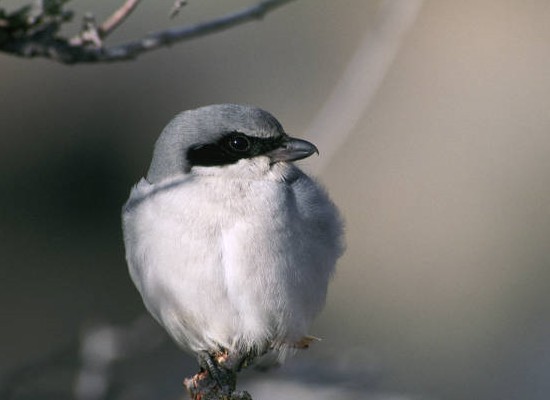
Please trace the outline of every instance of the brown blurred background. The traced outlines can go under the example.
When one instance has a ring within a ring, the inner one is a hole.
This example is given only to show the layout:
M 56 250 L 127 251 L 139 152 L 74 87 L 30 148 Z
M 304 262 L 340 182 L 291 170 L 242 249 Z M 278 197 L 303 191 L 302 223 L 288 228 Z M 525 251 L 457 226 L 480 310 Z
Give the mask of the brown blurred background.
M 311 333 L 324 338 L 315 352 L 363 349 L 383 371 L 380 385 L 388 390 L 431 399 L 550 399 L 550 111 L 550 3 L 546 0 L 426 0 L 377 90 L 355 127 L 319 175 L 346 217 L 348 250 L 340 264 L 326 308 Z M 0 374 L 75 339 L 86 325 L 98 320 L 124 325 L 143 312 L 143 306 L 126 273 L 118 214 L 131 186 L 146 171 L 155 139 L 168 120 L 181 110 L 211 103 L 230 102 L 254 104 L 273 112 L 292 135 L 302 136 L 342 76 L 349 61 L 375 23 L 380 0 L 298 0 L 267 16 L 264 20 L 148 54 L 135 61 L 117 64 L 65 66 L 42 60 L 17 59 L 1 54 L 0 107 L 0 185 Z M 253 1 L 191 1 L 174 22 L 166 18 L 173 1 L 145 2 L 109 42 L 121 41 L 168 26 L 201 21 L 255 2 Z M 76 12 L 95 11 L 101 20 L 117 3 L 85 0 L 68 3 Z

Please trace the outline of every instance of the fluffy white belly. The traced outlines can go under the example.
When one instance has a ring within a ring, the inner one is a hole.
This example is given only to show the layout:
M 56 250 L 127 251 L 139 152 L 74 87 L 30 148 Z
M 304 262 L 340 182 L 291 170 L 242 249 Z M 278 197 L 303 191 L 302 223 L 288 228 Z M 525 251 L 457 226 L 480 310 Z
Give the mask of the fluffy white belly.
M 223 186 L 215 179 L 177 180 L 154 187 L 143 181 L 134 188 L 124 212 L 125 241 L 130 273 L 148 309 L 180 345 L 193 351 L 223 348 L 248 350 L 268 344 L 290 344 L 305 335 L 313 317 L 319 312 L 324 302 L 327 284 L 335 262 L 340 253 L 339 245 L 340 225 L 334 207 L 313 182 L 303 176 L 304 184 L 311 186 L 311 199 L 306 196 L 296 197 L 290 185 L 273 181 L 239 181 L 232 185 L 232 193 L 220 192 L 221 186 L 227 191 L 227 181 Z M 326 203 L 309 205 L 314 195 Z M 315 215 L 317 207 L 325 215 Z M 333 222 L 326 224 L 327 214 Z

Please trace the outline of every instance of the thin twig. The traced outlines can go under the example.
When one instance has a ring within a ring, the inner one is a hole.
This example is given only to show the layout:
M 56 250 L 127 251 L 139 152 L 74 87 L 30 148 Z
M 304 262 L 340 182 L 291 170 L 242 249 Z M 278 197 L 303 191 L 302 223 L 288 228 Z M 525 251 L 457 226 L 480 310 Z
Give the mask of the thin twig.
M 124 4 L 102 23 L 98 30 L 101 38 L 104 38 L 117 28 L 137 7 L 141 0 L 126 0 Z
M 172 19 L 176 17 L 184 6 L 187 5 L 187 0 L 176 0 L 170 12 L 169 17 Z

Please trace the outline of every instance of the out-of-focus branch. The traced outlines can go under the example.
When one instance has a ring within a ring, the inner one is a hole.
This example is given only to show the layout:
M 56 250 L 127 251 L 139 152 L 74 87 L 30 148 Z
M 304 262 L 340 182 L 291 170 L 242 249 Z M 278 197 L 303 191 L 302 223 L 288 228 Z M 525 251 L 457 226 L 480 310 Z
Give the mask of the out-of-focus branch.
M 61 26 L 72 19 L 73 13 L 64 9 L 64 4 L 69 0 L 43 0 L 32 6 L 25 6 L 9 14 L 0 8 L 0 51 L 27 58 L 40 57 L 66 64 L 110 62 L 131 60 L 144 53 L 179 42 L 192 39 L 228 29 L 241 24 L 262 18 L 268 13 L 294 0 L 264 0 L 254 5 L 218 18 L 193 25 L 172 28 L 152 33 L 136 40 L 110 47 L 105 46 L 101 40 L 123 23 L 130 14 L 139 5 L 139 0 L 128 0 L 101 25 L 97 27 L 92 15 L 85 16 L 83 31 L 72 39 L 65 38 L 58 35 Z
M 356 51 L 349 61 L 339 80 L 306 131 L 305 137 L 312 139 L 321 150 L 323 156 L 311 161 L 312 169 L 319 174 L 328 165 L 338 149 L 342 147 L 348 137 L 356 131 L 356 125 L 369 107 L 392 64 L 408 32 L 413 25 L 422 6 L 424 0 L 383 0 L 380 5 L 372 24 L 367 27 Z
M 141 0 L 128 0 L 117 10 L 105 21 L 101 25 L 98 31 L 99 31 L 101 37 L 105 37 L 118 27 L 132 12 L 138 5 Z
M 206 35 L 227 29 L 253 20 L 260 19 L 273 10 L 295 0 L 264 0 L 258 4 L 213 20 L 208 21 L 191 26 L 187 26 L 169 29 L 153 33 L 141 39 L 104 50 L 103 59 L 100 61 L 117 61 L 131 59 L 136 57 L 140 54 L 149 51 L 162 47 L 168 46 L 174 43 Z

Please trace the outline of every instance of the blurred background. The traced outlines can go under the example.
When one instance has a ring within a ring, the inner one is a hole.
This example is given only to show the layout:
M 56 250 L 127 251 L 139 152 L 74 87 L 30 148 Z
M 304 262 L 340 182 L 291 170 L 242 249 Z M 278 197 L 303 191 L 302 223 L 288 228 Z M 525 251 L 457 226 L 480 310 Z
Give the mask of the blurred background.
M 132 185 L 146 172 L 155 140 L 165 124 L 181 110 L 213 103 L 229 102 L 253 104 L 271 111 L 292 135 L 319 141 L 320 159 L 303 161 L 303 167 L 319 176 L 346 217 L 348 246 L 330 290 L 326 309 L 311 331 L 324 340 L 274 374 L 280 385 L 262 384 L 269 378 L 250 376 L 247 384 L 255 399 L 336 398 L 425 399 L 550 399 L 550 83 L 550 3 L 546 0 L 392 0 L 297 0 L 255 22 L 144 55 L 135 61 L 113 64 L 64 66 L 45 60 L 20 59 L 0 54 L 0 132 L 3 140 L 0 149 L 0 376 L 4 385 L 21 380 L 11 398 L 101 398 L 79 393 L 74 372 L 83 367 L 77 358 L 53 369 L 54 360 L 81 348 L 93 327 L 118 327 L 110 333 L 145 325 L 135 339 L 139 355 L 108 367 L 120 380 L 112 398 L 174 399 L 182 396 L 181 378 L 195 371 L 194 361 L 171 345 L 157 328 L 142 318 L 144 307 L 126 272 L 118 215 Z M 143 3 L 108 42 L 118 43 L 162 28 L 201 21 L 253 4 L 254 0 L 190 1 L 175 20 L 167 19 L 172 0 Z M 75 0 L 68 4 L 79 14 L 93 10 L 100 21 L 110 14 L 118 2 Z M 305 370 L 313 376 L 307 390 L 286 378 Z M 138 394 L 123 391 L 124 378 Z M 136 389 L 158 386 L 163 393 Z M 66 381 L 68 389 L 53 386 Z M 1 4 L 21 5 L 20 0 Z

